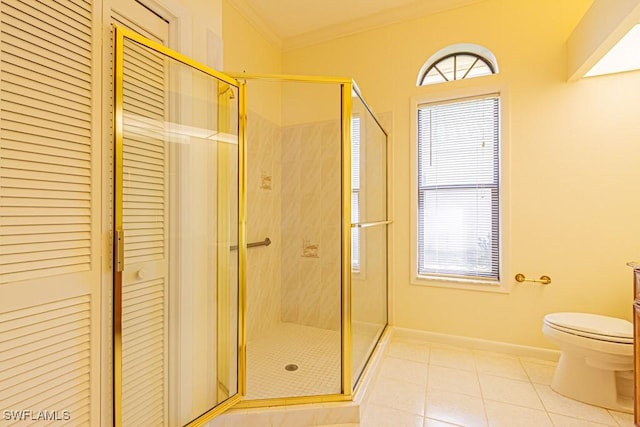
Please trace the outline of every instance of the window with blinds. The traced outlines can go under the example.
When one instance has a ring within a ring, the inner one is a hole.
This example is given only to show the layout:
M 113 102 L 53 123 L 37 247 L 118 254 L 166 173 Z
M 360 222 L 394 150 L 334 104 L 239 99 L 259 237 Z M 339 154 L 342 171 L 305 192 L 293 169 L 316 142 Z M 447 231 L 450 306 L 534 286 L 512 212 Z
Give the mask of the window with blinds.
M 352 117 L 351 126 L 351 134 L 352 174 L 352 188 L 351 219 L 352 223 L 358 223 L 360 220 L 360 135 L 360 117 Z M 352 237 L 351 248 L 352 272 L 359 272 L 361 267 L 360 250 L 360 229 L 356 227 L 351 229 Z
M 498 281 L 500 268 L 500 167 L 500 97 L 498 93 L 485 96 L 454 100 L 441 103 L 419 105 L 417 111 L 418 210 L 417 271 L 419 276 L 457 277 Z

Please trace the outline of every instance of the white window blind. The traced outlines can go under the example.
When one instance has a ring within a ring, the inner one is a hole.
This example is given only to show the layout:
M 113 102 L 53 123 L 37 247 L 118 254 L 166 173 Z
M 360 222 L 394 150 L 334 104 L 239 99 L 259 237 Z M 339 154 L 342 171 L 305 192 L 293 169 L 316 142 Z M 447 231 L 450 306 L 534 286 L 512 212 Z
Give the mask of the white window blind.
M 418 274 L 423 275 L 488 279 L 499 280 L 499 246 L 500 240 L 499 211 L 500 95 L 494 94 L 481 97 L 458 100 L 441 103 L 419 105 L 418 111 Z
M 352 223 L 358 223 L 360 220 L 360 117 L 353 117 L 351 123 L 351 151 L 352 159 L 351 163 L 352 171 L 352 194 L 351 219 Z M 356 272 L 360 270 L 360 228 L 351 228 L 352 237 L 351 250 L 352 270 Z

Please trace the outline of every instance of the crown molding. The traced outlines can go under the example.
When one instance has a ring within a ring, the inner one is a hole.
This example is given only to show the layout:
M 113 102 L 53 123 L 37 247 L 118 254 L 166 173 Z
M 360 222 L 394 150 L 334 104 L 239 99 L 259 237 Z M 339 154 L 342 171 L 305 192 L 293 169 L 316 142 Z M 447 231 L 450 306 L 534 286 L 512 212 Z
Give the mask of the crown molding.
M 259 32 L 264 36 L 266 40 L 282 50 L 283 46 L 283 41 L 270 27 L 266 22 L 255 10 L 249 3 L 247 0 L 227 0 L 229 4 L 233 7 Z
M 410 3 L 393 8 L 380 11 L 366 16 L 344 21 L 300 34 L 284 38 L 278 35 L 267 22 L 251 5 L 250 0 L 226 0 L 233 7 L 258 31 L 271 43 L 283 51 L 289 51 L 306 47 L 311 45 L 338 38 L 355 34 L 423 16 L 437 13 L 462 7 L 481 2 L 486 0 L 415 0 Z

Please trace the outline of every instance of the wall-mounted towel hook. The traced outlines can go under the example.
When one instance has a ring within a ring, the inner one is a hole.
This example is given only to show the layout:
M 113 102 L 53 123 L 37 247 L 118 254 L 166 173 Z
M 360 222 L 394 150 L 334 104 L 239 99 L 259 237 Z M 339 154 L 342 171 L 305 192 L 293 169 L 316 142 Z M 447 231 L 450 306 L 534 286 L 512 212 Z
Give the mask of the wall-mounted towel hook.
M 545 275 L 541 276 L 540 279 L 527 279 L 524 274 L 520 273 L 519 273 L 515 275 L 515 280 L 520 283 L 525 282 L 527 282 L 540 283 L 544 285 L 547 285 L 551 283 L 551 279 L 549 276 Z

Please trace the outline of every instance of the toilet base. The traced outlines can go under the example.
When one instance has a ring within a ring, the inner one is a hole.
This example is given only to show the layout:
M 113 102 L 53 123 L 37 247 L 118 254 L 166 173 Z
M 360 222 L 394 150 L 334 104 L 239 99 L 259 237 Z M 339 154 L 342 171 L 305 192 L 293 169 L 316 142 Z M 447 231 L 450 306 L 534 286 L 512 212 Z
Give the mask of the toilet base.
M 572 356 L 563 351 L 553 377 L 551 388 L 558 393 L 572 399 L 593 405 L 622 412 L 633 413 L 633 397 L 619 394 L 618 378 L 614 370 L 601 369 L 589 365 L 583 355 Z

